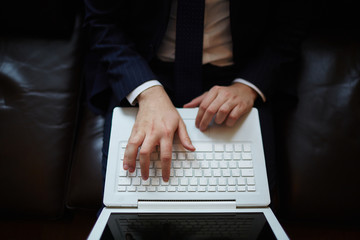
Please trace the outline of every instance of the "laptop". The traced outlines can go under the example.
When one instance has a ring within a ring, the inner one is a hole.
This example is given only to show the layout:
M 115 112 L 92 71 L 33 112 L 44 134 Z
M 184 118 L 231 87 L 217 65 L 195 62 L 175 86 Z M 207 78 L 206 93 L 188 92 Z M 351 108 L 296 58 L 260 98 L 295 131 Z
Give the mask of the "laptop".
M 189 135 L 196 150 L 192 152 L 185 150 L 176 136 L 174 140 L 171 172 L 169 182 L 163 182 L 161 174 L 161 164 L 158 151 L 152 153 L 148 180 L 142 180 L 138 159 L 136 170 L 133 174 L 123 170 L 122 163 L 126 145 L 136 118 L 138 108 L 124 108 L 116 107 L 113 112 L 113 116 L 103 202 L 105 206 L 90 234 L 88 239 L 219 239 L 289 239 L 269 207 L 270 199 L 258 111 L 254 108 L 237 122 L 235 126 L 229 127 L 212 122 L 208 130 L 202 132 L 194 126 L 198 109 L 177 109 L 185 124 Z

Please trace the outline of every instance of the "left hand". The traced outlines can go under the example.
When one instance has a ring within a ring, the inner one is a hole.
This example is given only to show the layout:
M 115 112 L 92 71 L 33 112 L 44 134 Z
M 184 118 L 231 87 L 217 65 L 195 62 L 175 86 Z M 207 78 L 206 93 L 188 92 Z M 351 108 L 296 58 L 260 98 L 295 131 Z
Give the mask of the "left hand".
M 212 87 L 209 91 L 194 99 L 182 107 L 189 108 L 200 107 L 195 121 L 196 127 L 202 131 L 206 130 L 215 115 L 215 122 L 218 124 L 222 124 L 224 123 L 228 126 L 233 126 L 240 117 L 246 113 L 248 113 L 251 109 L 257 96 L 257 94 L 253 89 L 246 85 L 241 83 L 234 83 L 229 86 L 216 86 Z

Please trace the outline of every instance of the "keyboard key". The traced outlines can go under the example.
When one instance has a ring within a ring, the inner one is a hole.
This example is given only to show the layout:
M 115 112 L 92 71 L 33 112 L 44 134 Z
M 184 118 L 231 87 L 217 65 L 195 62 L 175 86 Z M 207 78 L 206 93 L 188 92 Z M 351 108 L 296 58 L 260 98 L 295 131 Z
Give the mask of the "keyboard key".
M 242 153 L 242 159 L 245 160 L 251 160 L 252 158 L 252 157 L 251 153 Z
M 222 176 L 225 177 L 230 177 L 231 176 L 230 171 L 229 169 L 223 169 L 222 172 Z
M 193 143 L 194 147 L 196 148 L 196 152 L 211 152 L 213 148 L 212 144 L 210 143 Z
M 125 178 L 121 177 L 123 178 L 119 178 L 118 185 L 123 186 L 127 186 L 131 184 L 131 179 L 129 178 Z
M 200 163 L 196 161 L 195 161 L 191 163 L 192 168 L 196 169 L 199 168 L 200 168 Z
M 234 143 L 234 148 L 235 152 L 241 152 L 242 150 L 242 145 L 239 143 L 235 144 Z
M 221 153 L 215 153 L 214 156 L 215 159 L 218 160 L 222 160 L 223 158 L 223 154 Z
M 170 185 L 175 186 L 179 185 L 179 179 L 177 178 L 173 178 L 171 179 L 170 180 Z
M 214 151 L 217 152 L 223 152 L 224 150 L 224 145 L 222 144 L 214 144 Z
M 189 185 L 189 180 L 186 178 L 180 180 L 180 185 L 185 186 Z
M 138 192 L 145 192 L 146 191 L 146 187 L 144 186 L 138 186 L 137 189 Z
M 228 185 L 231 186 L 235 186 L 236 184 L 236 180 L 233 178 L 229 178 L 228 181 Z
M 237 162 L 232 161 L 230 162 L 229 163 L 229 168 L 233 168 L 231 169 L 237 168 Z
M 218 184 L 221 186 L 226 186 L 227 184 L 227 179 L 226 178 L 222 178 L 218 180 Z
M 157 186 L 157 191 L 161 192 L 165 192 L 166 191 L 166 187 L 164 186 L 159 186 L 158 188 Z
M 210 160 L 214 159 L 213 158 L 213 154 L 211 153 L 206 153 L 205 155 L 205 159 Z
M 211 168 L 213 168 L 217 169 L 219 167 L 219 163 L 217 162 L 211 162 L 210 164 Z
M 197 188 L 192 186 L 189 186 L 188 189 L 189 192 L 196 192 L 197 190 Z
M 151 185 L 156 186 L 160 185 L 160 179 L 158 178 L 152 178 L 151 181 Z
M 168 189 L 169 192 L 175 192 L 176 191 L 176 187 L 174 186 L 169 186 Z
M 132 185 L 137 186 L 139 186 L 141 183 L 141 179 L 139 178 L 133 178 L 132 181 Z
M 244 152 L 251 152 L 251 145 L 248 143 L 244 144 L 243 143 L 243 148 Z
M 210 179 L 209 180 L 209 185 L 212 186 L 216 186 L 217 184 L 217 180 L 212 178 Z
M 239 165 L 238 163 L 239 168 L 252 168 L 253 166 L 253 165 L 252 161 L 239 161 Z
M 184 161 L 182 164 L 183 168 L 187 169 L 191 167 L 191 162 L 189 161 Z
M 240 175 L 240 170 L 238 169 L 235 169 L 231 170 L 231 173 L 233 177 L 239 177 Z
M 216 177 L 220 177 L 221 175 L 221 171 L 218 169 L 214 169 L 213 172 L 213 176 Z
M 149 186 L 150 184 L 150 178 L 146 179 L 148 180 L 141 180 L 141 185 L 144 186 Z
M 199 181 L 199 185 L 202 186 L 207 186 L 208 184 L 208 182 L 206 178 L 201 178 Z
M 172 164 L 173 168 L 178 169 L 182 167 L 182 162 L 180 161 L 173 161 Z
M 179 186 L 177 190 L 180 192 L 185 192 L 186 191 L 186 187 L 182 186 Z
M 189 183 L 191 186 L 195 186 L 198 185 L 198 179 L 196 178 L 191 178 L 189 182 Z
M 155 177 L 156 173 L 156 169 L 154 168 L 150 169 L 149 170 L 149 176 L 151 177 Z
M 129 171 L 126 171 L 122 169 L 119 171 L 119 177 L 126 177 L 128 172 Z M 122 167 L 121 166 L 121 168 L 122 168 Z
M 232 157 L 231 153 L 224 153 L 223 157 L 224 155 L 223 159 L 224 157 L 224 160 L 231 160 L 232 158 Z
M 204 153 L 197 153 L 196 155 L 196 159 L 201 160 L 205 159 L 204 158 Z
M 253 177 L 254 176 L 254 172 L 253 169 L 242 169 L 241 171 L 241 175 L 244 177 Z
M 177 159 L 182 160 L 186 159 L 186 153 L 184 152 L 179 152 L 177 155 Z
M 228 152 L 232 152 L 233 150 L 233 144 L 226 144 L 225 147 L 225 151 Z
M 248 185 L 255 185 L 255 178 L 253 177 L 247 177 L 246 181 Z
M 197 177 L 201 177 L 202 175 L 202 170 L 200 169 L 195 169 L 194 171 L 194 175 Z
M 220 168 L 227 168 L 228 166 L 227 162 L 220 162 L 219 165 Z
M 246 183 L 245 178 L 238 178 L 237 181 L 238 185 L 246 185 Z
M 184 173 L 186 177 L 190 177 L 193 176 L 193 170 L 191 169 L 188 169 L 184 170 Z
M 202 186 L 199 186 L 198 188 L 198 192 L 205 192 L 206 191 L 206 187 Z

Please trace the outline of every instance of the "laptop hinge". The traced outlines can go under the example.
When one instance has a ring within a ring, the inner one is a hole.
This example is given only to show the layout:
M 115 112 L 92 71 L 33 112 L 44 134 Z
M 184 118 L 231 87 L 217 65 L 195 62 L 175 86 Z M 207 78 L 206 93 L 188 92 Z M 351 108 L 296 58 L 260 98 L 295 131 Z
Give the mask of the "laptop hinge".
M 164 201 L 144 200 L 139 200 L 138 203 L 138 209 L 162 209 L 160 210 L 168 209 L 173 210 L 182 209 L 201 210 L 212 209 L 216 210 L 227 209 L 236 209 L 236 201 L 234 200 L 222 201 L 193 201 L 195 200 L 187 201 Z

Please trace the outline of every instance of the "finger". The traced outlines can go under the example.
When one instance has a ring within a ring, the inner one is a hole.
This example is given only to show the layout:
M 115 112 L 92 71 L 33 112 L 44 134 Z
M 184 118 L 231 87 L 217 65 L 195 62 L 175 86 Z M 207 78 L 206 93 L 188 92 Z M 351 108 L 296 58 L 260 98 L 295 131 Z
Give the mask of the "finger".
M 195 126 L 198 128 L 200 128 L 200 123 L 202 120 L 205 113 L 209 106 L 213 101 L 216 97 L 217 96 L 217 92 L 215 88 L 215 90 L 211 89 L 204 97 L 200 105 L 199 104 L 199 108 L 195 122 Z
M 136 165 L 136 159 L 138 152 L 139 147 L 140 147 L 143 142 L 145 135 L 144 133 L 137 133 L 139 134 L 131 135 L 128 141 L 128 143 L 125 150 L 124 157 L 123 166 L 124 170 L 129 170 L 130 172 L 134 172 Z
M 203 94 L 195 98 L 188 103 L 187 103 L 182 107 L 185 108 L 193 108 L 198 107 L 204 98 L 206 94 L 206 93 Z
M 195 151 L 195 147 L 193 146 L 190 138 L 187 131 L 186 126 L 182 119 L 179 122 L 178 131 L 178 135 L 181 143 L 187 150 L 191 151 Z
M 218 94 L 214 100 L 211 103 L 206 110 L 203 116 L 199 125 L 199 129 L 202 131 L 205 131 L 214 117 L 218 112 L 220 108 L 227 100 L 223 95 L 219 94 Z
M 147 180 L 149 176 L 149 172 L 150 158 L 151 154 L 156 147 L 156 146 L 158 143 L 154 137 L 146 137 L 141 147 L 139 154 L 140 161 L 141 175 L 143 180 Z
M 230 113 L 227 118 L 225 124 L 230 127 L 234 126 L 237 121 L 241 116 L 247 112 L 247 108 L 243 105 L 237 105 Z
M 236 107 L 237 103 L 233 101 L 226 101 L 226 102 L 222 104 L 216 114 L 215 118 L 215 122 L 218 124 L 222 124 L 226 119 L 233 109 Z
M 168 182 L 170 177 L 170 172 L 172 156 L 172 141 L 173 137 L 172 137 L 168 139 L 162 139 L 160 143 L 160 156 L 162 172 L 162 177 L 165 182 Z

